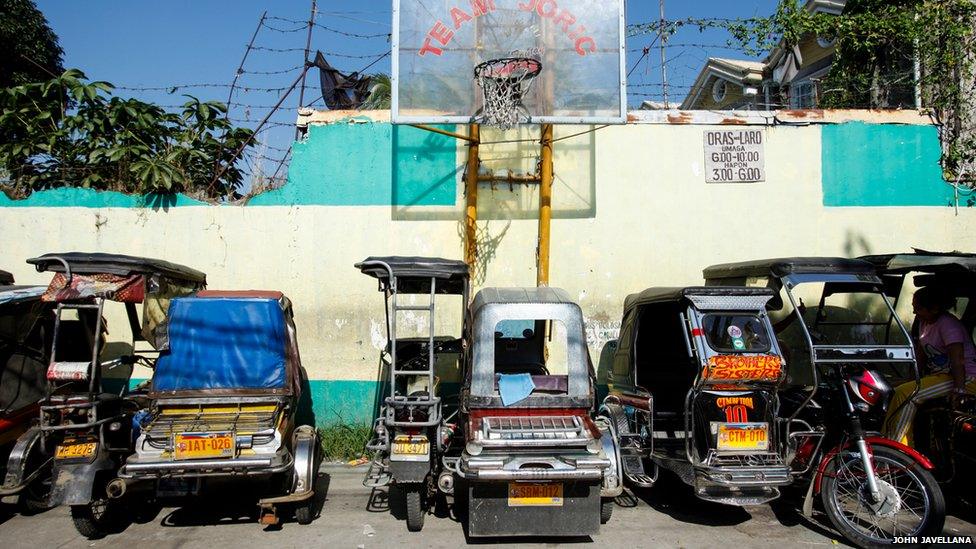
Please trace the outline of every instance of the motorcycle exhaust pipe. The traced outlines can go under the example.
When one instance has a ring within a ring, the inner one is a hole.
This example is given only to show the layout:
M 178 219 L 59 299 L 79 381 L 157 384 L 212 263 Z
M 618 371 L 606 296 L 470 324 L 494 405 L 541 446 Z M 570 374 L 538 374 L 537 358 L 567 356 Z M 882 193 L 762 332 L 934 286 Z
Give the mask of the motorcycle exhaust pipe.
M 121 498 L 125 495 L 127 488 L 127 484 L 125 480 L 120 478 L 115 478 L 108 483 L 106 487 L 106 493 L 110 499 L 117 499 Z

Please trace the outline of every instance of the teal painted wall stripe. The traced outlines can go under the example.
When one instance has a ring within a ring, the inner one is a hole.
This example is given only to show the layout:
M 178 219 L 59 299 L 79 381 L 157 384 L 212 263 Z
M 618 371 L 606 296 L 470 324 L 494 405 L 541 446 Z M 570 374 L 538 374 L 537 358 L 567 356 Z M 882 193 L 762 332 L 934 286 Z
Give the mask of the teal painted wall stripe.
M 937 128 L 933 126 L 867 124 L 863 122 L 822 126 L 822 173 L 823 205 L 830 207 L 865 206 L 944 206 L 952 204 L 952 188 L 943 181 L 940 163 L 941 151 Z
M 0 192 L 0 207 L 70 207 L 93 208 L 139 208 L 166 209 L 172 207 L 198 206 L 207 204 L 181 194 L 167 195 L 149 195 L 139 196 L 107 191 L 95 191 L 90 189 L 68 188 L 58 188 L 49 190 L 33 192 L 28 198 L 20 200 L 13 200 Z
M 281 188 L 258 196 L 250 201 L 249 205 L 331 205 L 354 206 L 381 205 L 414 206 L 449 206 L 455 204 L 457 175 L 459 168 L 457 160 L 457 141 L 449 137 L 407 126 L 397 126 L 387 123 L 352 123 L 310 126 L 307 139 L 293 144 L 288 183 Z M 451 131 L 455 126 L 445 126 Z
M 338 123 L 327 125 L 312 125 L 305 141 L 294 143 L 288 183 L 280 188 L 259 195 L 248 201 L 248 206 L 282 206 L 303 205 L 344 206 L 453 206 L 456 200 L 457 174 L 463 167 L 458 164 L 457 150 L 458 142 L 453 138 L 407 126 L 395 126 L 389 123 Z M 36 192 L 25 200 L 11 200 L 0 192 L 0 207 L 163 208 L 209 205 L 181 194 L 135 196 L 114 192 L 63 188 Z M 453 132 L 456 126 L 440 126 Z

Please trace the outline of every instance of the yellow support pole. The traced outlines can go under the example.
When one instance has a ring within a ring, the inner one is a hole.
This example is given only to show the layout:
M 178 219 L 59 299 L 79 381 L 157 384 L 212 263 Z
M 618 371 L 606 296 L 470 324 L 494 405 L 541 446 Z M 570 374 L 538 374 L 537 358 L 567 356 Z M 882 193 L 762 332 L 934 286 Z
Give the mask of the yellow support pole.
M 537 257 L 537 286 L 549 286 L 549 277 L 551 233 L 551 205 L 553 178 L 553 124 L 542 124 L 541 157 L 539 196 L 539 223 Z
M 468 149 L 467 168 L 465 186 L 466 203 L 465 214 L 465 261 L 468 265 L 470 277 L 474 278 L 474 273 L 477 256 L 477 245 L 476 236 L 478 184 L 479 178 L 479 158 L 480 124 L 470 124 L 468 134 Z

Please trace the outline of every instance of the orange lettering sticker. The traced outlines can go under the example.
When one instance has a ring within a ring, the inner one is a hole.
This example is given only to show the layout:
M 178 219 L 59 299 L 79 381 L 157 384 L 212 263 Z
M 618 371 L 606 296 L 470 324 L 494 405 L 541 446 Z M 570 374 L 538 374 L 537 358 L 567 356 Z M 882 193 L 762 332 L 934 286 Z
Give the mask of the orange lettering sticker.
M 738 382 L 747 381 L 777 381 L 782 373 L 782 361 L 780 357 L 775 355 L 719 355 L 710 357 L 702 375 L 703 379 L 710 381 Z

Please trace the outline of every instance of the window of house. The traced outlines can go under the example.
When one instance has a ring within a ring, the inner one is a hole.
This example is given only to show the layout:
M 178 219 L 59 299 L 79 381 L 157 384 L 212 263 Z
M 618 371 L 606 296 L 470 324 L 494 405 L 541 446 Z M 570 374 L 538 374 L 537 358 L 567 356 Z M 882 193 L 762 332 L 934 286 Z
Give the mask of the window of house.
M 806 80 L 791 84 L 789 102 L 791 108 L 796 109 L 815 108 L 817 103 L 816 90 L 816 85 L 812 81 Z
M 727 81 L 721 78 L 717 78 L 712 88 L 712 97 L 715 102 L 722 102 L 726 98 L 727 94 Z

